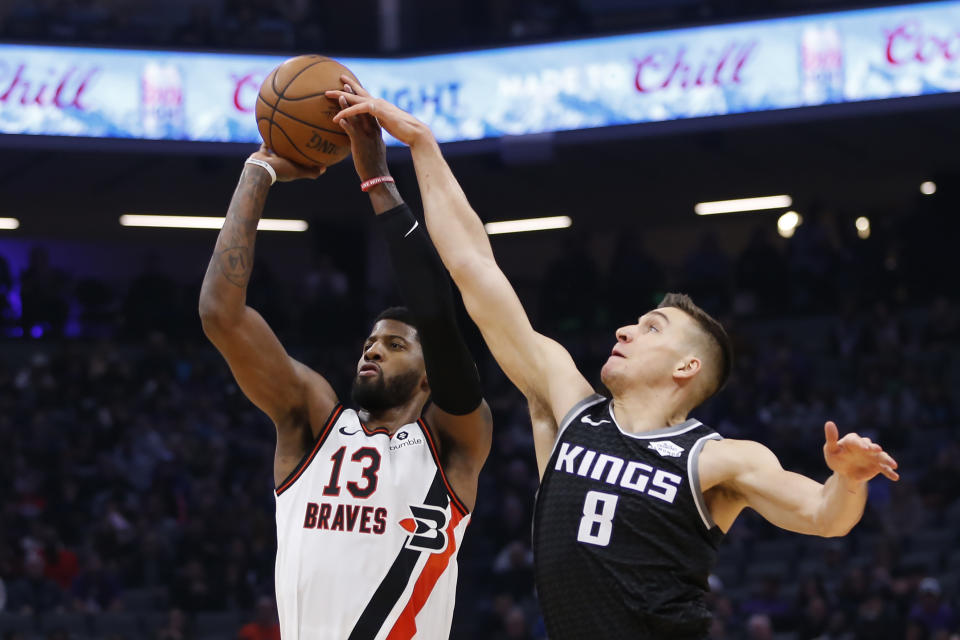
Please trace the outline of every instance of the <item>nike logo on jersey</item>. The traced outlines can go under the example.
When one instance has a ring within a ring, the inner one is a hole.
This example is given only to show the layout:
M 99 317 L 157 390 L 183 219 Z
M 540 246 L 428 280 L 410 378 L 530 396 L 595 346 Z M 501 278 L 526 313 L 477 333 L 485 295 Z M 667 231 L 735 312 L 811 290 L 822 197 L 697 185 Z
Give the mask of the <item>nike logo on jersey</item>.
M 604 419 L 595 422 L 587 416 L 581 416 L 581 422 L 593 426 L 598 426 L 604 423 L 610 423 L 610 420 Z
M 654 450 L 663 457 L 680 457 L 684 450 L 683 448 L 670 441 L 657 441 L 649 444 L 649 449 Z
M 339 430 L 342 434 L 349 436 L 356 435 L 354 434 L 360 433 L 360 429 L 354 430 L 356 431 L 349 432 L 346 430 L 346 426 L 342 426 Z
M 403 237 L 405 238 L 407 237 L 418 227 L 419 223 L 416 219 L 414 223 L 414 224 Z
M 681 476 L 652 467 L 646 464 L 596 452 L 579 445 L 572 446 L 564 441 L 561 447 L 554 466 L 554 470 L 597 480 L 650 496 L 672 504 L 676 497 L 678 488 L 684 480 Z

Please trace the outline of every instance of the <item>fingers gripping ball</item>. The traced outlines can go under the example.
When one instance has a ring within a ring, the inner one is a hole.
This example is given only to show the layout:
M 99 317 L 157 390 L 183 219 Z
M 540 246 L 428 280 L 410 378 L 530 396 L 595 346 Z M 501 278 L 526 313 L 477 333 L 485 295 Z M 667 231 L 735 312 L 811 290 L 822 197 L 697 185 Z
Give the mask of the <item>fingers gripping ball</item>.
M 350 154 L 350 140 L 342 128 L 331 120 L 339 110 L 338 104 L 324 95 L 325 90 L 342 88 L 341 74 L 356 79 L 351 71 L 335 60 L 320 55 L 304 55 L 287 60 L 272 71 L 261 86 L 256 105 L 256 118 L 260 133 L 267 146 L 280 156 L 302 165 L 313 166 L 329 166 L 342 160 Z

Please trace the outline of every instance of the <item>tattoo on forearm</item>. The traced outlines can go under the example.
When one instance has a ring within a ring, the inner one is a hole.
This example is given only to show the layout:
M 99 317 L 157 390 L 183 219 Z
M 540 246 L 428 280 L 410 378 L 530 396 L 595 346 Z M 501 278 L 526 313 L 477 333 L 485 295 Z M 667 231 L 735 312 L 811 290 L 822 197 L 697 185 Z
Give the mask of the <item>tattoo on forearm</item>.
M 237 286 L 242 288 L 247 286 L 252 270 L 252 260 L 251 253 L 248 247 L 243 246 L 239 247 L 234 247 L 223 250 L 217 253 L 216 260 L 219 270 L 228 281 Z
M 249 282 L 253 265 L 253 248 L 257 229 L 268 191 L 263 187 L 266 179 L 264 172 L 260 171 L 249 173 L 245 170 L 239 183 L 230 205 L 223 228 L 218 239 L 214 260 L 218 270 L 229 283 L 244 289 Z

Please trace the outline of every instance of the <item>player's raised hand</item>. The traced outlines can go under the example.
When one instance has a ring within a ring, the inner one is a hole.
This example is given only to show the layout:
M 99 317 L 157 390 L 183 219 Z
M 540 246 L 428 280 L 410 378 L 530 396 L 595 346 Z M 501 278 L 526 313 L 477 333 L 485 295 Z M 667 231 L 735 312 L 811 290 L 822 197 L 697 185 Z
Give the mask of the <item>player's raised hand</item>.
M 422 141 L 433 138 L 428 126 L 411 115 L 385 100 L 373 97 L 361 87 L 350 86 L 356 92 L 348 92 L 340 90 L 327 91 L 326 96 L 337 101 L 344 108 L 332 119 L 346 128 L 342 123 L 344 119 L 353 118 L 362 114 L 367 114 L 375 118 L 383 128 L 387 130 L 392 136 L 409 146 L 413 146 Z
M 349 117 L 345 117 L 339 120 L 340 125 L 349 135 L 351 143 L 351 150 L 356 170 L 362 182 L 375 177 L 389 175 L 386 159 L 386 148 L 383 140 L 381 127 L 374 116 L 362 113 Z M 344 75 L 340 78 L 343 83 L 343 94 L 370 95 L 349 76 Z M 348 109 L 350 105 L 345 96 L 340 96 L 338 102 L 341 109 Z
M 855 433 L 850 433 L 839 439 L 838 429 L 834 422 L 828 420 L 825 424 L 825 434 L 824 457 L 829 468 L 838 474 L 854 481 L 865 482 L 880 474 L 894 481 L 899 480 L 899 475 L 895 470 L 898 466 L 897 462 L 883 450 L 881 446 Z
M 255 158 L 269 163 L 275 171 L 277 175 L 277 181 L 282 182 L 287 182 L 299 179 L 316 179 L 326 171 L 326 167 L 322 166 L 316 167 L 310 167 L 298 164 L 277 155 L 270 150 L 265 144 L 261 144 L 260 149 L 252 154 L 249 158 Z

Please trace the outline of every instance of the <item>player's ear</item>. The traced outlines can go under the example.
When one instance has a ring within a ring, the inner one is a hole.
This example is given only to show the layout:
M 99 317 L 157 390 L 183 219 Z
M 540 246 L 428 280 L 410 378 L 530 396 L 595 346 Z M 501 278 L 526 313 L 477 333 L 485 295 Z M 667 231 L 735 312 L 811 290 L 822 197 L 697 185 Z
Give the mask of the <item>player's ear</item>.
M 674 379 L 678 381 L 693 379 L 702 368 L 702 362 L 698 357 L 690 355 L 684 358 L 679 362 L 673 373 Z

